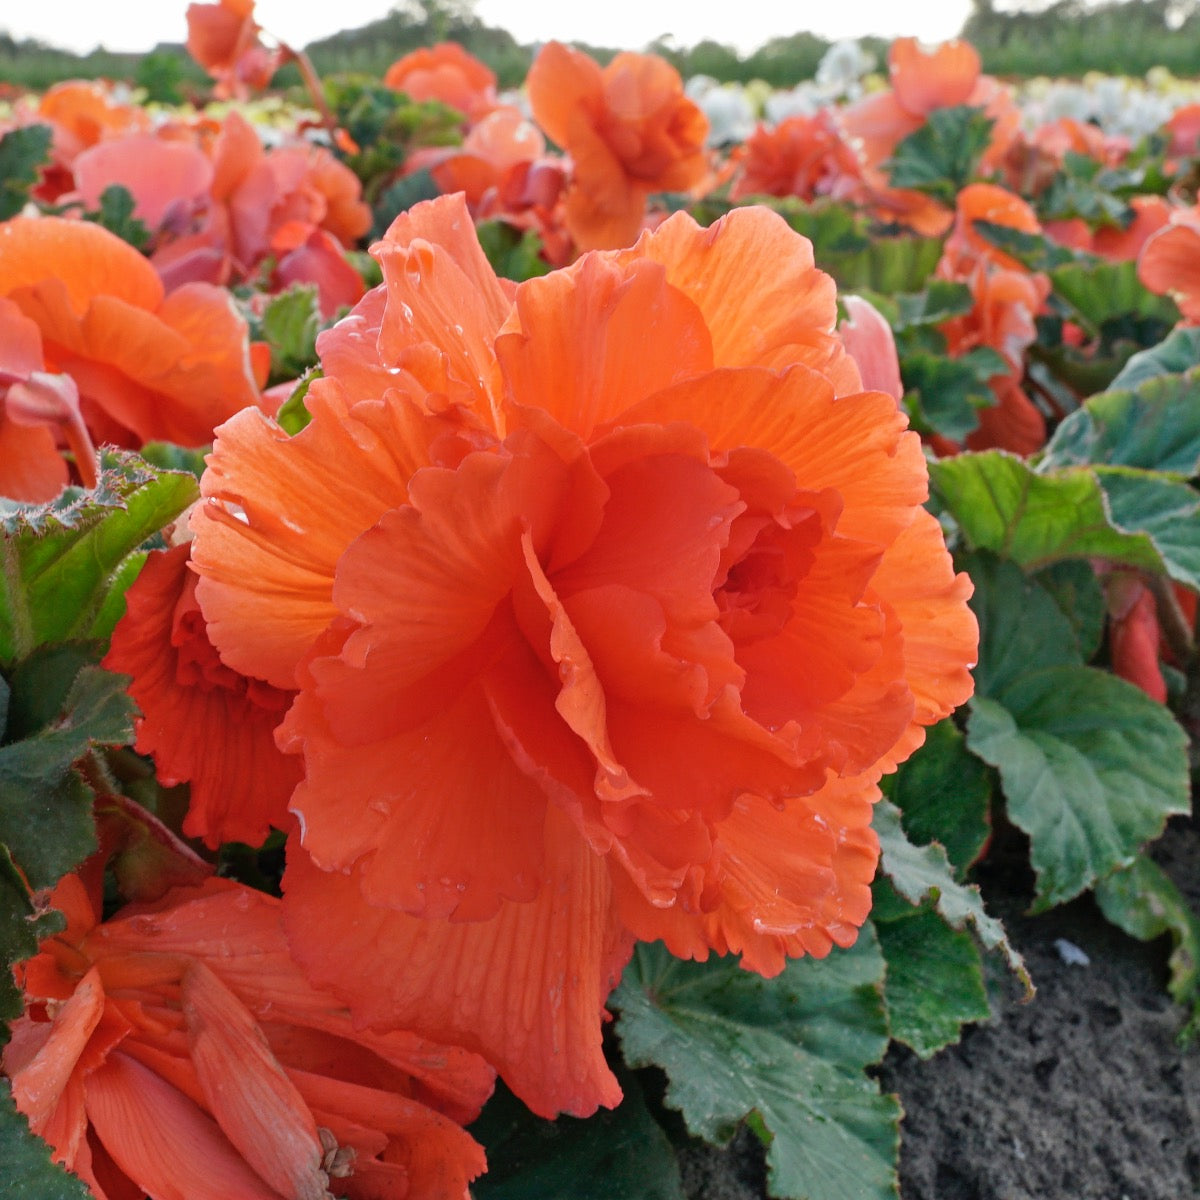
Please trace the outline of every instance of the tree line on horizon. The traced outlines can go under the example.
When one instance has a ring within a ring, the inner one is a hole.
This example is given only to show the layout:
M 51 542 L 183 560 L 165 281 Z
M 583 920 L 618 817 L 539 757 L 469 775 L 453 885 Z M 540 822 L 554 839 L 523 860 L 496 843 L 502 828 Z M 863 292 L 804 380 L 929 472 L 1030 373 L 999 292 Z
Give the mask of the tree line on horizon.
M 978 49 L 986 72 L 1008 78 L 1079 77 L 1092 70 L 1112 75 L 1141 76 L 1153 67 L 1165 67 L 1179 77 L 1200 77 L 1200 0 L 1107 0 L 1098 4 L 1082 0 L 1001 0 L 972 0 L 972 10 L 960 33 Z M 527 73 L 537 46 L 518 42 L 509 31 L 484 23 L 474 11 L 474 0 L 403 0 L 382 18 L 307 45 L 306 50 L 321 75 L 355 73 L 379 78 L 393 61 L 412 50 L 447 40 L 457 41 L 493 69 L 502 87 L 519 87 Z M 182 44 L 161 44 L 147 54 L 120 54 L 100 48 L 81 56 L 34 39 L 17 40 L 0 30 L 0 87 L 43 89 L 64 79 L 81 77 L 123 79 L 146 89 L 151 98 L 170 102 L 204 95 L 209 77 L 191 59 Z M 685 48 L 665 34 L 643 47 L 608 47 L 574 43 L 603 64 L 622 49 L 646 50 L 668 59 L 685 78 L 701 74 L 726 82 L 761 80 L 776 88 L 788 88 L 812 79 L 831 42 L 809 31 L 774 37 L 748 55 L 711 38 Z M 860 40 L 882 65 L 886 60 L 887 38 L 867 37 Z M 300 86 L 295 68 L 285 67 L 274 80 L 277 87 Z

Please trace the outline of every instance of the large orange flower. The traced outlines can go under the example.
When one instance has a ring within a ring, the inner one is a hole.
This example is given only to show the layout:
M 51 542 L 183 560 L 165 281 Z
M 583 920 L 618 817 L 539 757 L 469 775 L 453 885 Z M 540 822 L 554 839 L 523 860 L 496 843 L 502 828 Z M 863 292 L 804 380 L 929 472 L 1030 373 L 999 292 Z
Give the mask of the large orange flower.
M 1176 301 L 1186 322 L 1193 324 L 1200 323 L 1200 205 L 1190 209 L 1178 209 L 1171 213 L 1169 223 L 1159 229 L 1143 245 L 1138 260 L 1138 276 L 1151 291 L 1169 295 Z
M 735 201 L 751 195 L 794 196 L 810 201 L 819 196 L 847 199 L 862 190 L 862 166 L 854 149 L 846 140 L 829 110 L 823 110 L 812 116 L 791 116 L 772 128 L 760 124 L 746 141 L 739 161 L 738 176 L 730 194 Z
M 493 1072 L 474 1055 L 402 1032 L 372 1035 L 355 1029 L 342 1005 L 308 984 L 288 955 L 276 899 L 221 879 L 175 889 L 155 903 L 132 905 L 101 925 L 83 882 L 67 875 L 51 900 L 68 918 L 65 931 L 44 942 L 38 955 L 18 969 L 26 1004 L 2 1056 L 17 1106 L 65 1166 L 83 1178 L 98 1200 L 179 1200 L 293 1200 L 335 1195 L 353 1200 L 465 1200 L 468 1181 L 483 1171 L 484 1154 L 458 1124 L 474 1118 L 492 1088 Z
M 625 252 L 587 255 L 571 268 L 514 287 L 497 280 L 478 246 L 461 197 L 446 197 L 404 213 L 375 250 L 385 281 L 319 343 L 325 376 L 307 394 L 313 422 L 294 439 L 252 411 L 223 425 L 203 483 L 193 551 L 208 634 L 230 667 L 300 692 L 283 725 L 282 744 L 305 760 L 284 893 L 294 951 L 316 981 L 333 987 L 369 1025 L 401 1025 L 481 1051 L 535 1111 L 586 1113 L 621 1094 L 601 1055 L 602 1008 L 636 938 L 662 938 L 679 955 L 737 952 L 750 970 L 778 973 L 787 957 L 852 943 L 867 913 L 878 846 L 869 825 L 878 777 L 920 744 L 924 728 L 969 695 L 977 631 L 936 522 L 921 506 L 927 487 L 924 457 L 891 395 L 862 391 L 859 371 L 836 335 L 834 282 L 814 268 L 811 246 L 769 210 L 741 208 L 706 231 L 680 213 Z
M 136 448 L 156 438 L 194 447 L 211 441 L 213 427 L 240 409 L 260 401 L 250 361 L 247 327 L 224 290 L 201 283 L 184 285 L 167 295 L 152 265 L 131 246 L 94 223 L 50 217 L 18 218 L 0 224 L 0 290 L 39 328 L 47 370 L 69 374 L 77 384 L 84 418 L 97 439 Z
M 604 69 L 584 53 L 553 41 L 543 47 L 528 73 L 527 90 L 535 120 L 572 159 L 575 176 L 566 201 L 566 222 L 580 249 L 617 248 L 631 244 L 641 229 L 649 194 L 662 191 L 687 191 L 699 185 L 709 172 L 705 148 L 709 122 L 698 106 L 685 96 L 679 73 L 658 56 L 620 53 Z

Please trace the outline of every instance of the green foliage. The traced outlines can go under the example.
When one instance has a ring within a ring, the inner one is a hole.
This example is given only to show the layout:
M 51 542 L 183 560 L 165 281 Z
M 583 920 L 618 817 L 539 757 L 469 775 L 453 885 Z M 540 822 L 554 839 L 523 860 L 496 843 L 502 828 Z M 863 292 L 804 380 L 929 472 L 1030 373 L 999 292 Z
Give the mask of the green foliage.
M 1140 854 L 1125 868 L 1100 881 L 1095 890 L 1097 902 L 1107 919 L 1131 936 L 1147 942 L 1168 933 L 1174 943 L 1169 963 L 1170 977 L 1167 987 L 1175 1001 L 1192 1014 L 1183 1036 L 1190 1039 L 1200 1032 L 1200 920 L 1180 891 L 1162 869 L 1147 854 Z
M 18 214 L 29 199 L 30 190 L 36 185 L 41 167 L 48 161 L 52 134 L 51 126 L 44 124 L 33 124 L 12 129 L 0 137 L 0 220 L 6 220 Z
M 917 190 L 929 195 L 949 208 L 953 208 L 959 192 L 976 177 L 979 161 L 990 140 L 994 121 L 985 115 L 982 109 L 966 106 L 956 106 L 934 110 L 928 114 L 925 124 L 900 142 L 896 147 L 889 162 L 889 181 L 892 187 Z
M 125 679 L 94 666 L 95 648 L 82 643 L 41 647 L 10 672 L 7 722 L 0 748 L 0 844 L 6 846 L 33 890 L 49 887 L 96 848 L 91 808 L 94 793 L 74 766 L 94 745 L 121 745 L 132 739 L 133 703 L 124 691 Z
M 887 1045 L 886 1019 L 879 992 L 885 966 L 874 937 L 866 929 L 852 948 L 818 962 L 807 959 L 790 962 L 778 977 L 768 980 L 744 971 L 729 957 L 695 963 L 676 961 L 661 945 L 639 946 L 612 1003 L 621 1011 L 617 1029 L 627 1062 L 634 1066 L 658 1065 L 668 1073 L 667 1104 L 679 1110 L 692 1134 L 723 1144 L 752 1112 L 768 1136 L 768 1185 L 772 1196 L 801 1200 L 890 1200 L 897 1195 L 895 1168 L 900 1110 L 895 1098 L 882 1095 L 863 1071 L 880 1059 Z
M 130 191 L 122 185 L 114 183 L 107 186 L 101 194 L 99 210 L 84 212 L 84 218 L 101 226 L 144 253 L 151 243 L 151 234 L 143 222 L 134 215 L 135 201 Z
M 1041 468 L 1100 463 L 1174 473 L 1186 478 L 1200 473 L 1200 366 L 1180 374 L 1146 375 L 1152 361 L 1144 359 L 1131 374 L 1137 382 L 1130 388 L 1116 388 L 1092 397 L 1062 422 L 1044 451 Z
M 996 404 L 996 396 L 989 385 L 989 379 L 1007 372 L 1007 365 L 996 352 L 987 347 L 979 347 L 960 358 L 949 358 L 937 353 L 909 353 L 901 356 L 901 373 L 906 392 L 904 403 L 914 428 L 923 433 L 939 434 L 960 443 L 979 426 L 979 410 Z
M 52 912 L 39 913 L 34 907 L 26 885 L 6 848 L 0 844 L 0 1022 L 20 1016 L 23 998 L 12 977 L 11 964 L 20 962 L 35 954 L 40 940 L 63 928 L 62 915 Z M 3 1120 L 0 1116 L 0 1146 L 4 1140 Z M 0 1028 L 0 1042 L 6 1040 Z
M 683 1200 L 684 1195 L 674 1151 L 662 1129 L 650 1113 L 636 1076 L 624 1071 L 619 1076 L 625 1098 L 616 1110 L 602 1110 L 585 1121 L 563 1116 L 552 1122 L 536 1117 L 501 1084 L 470 1131 L 487 1150 L 488 1173 L 472 1185 L 472 1194 L 480 1200 L 608 1200 L 616 1196 L 636 1196 L 641 1200 Z
M 1200 326 L 1178 327 L 1161 344 L 1133 355 L 1112 383 L 1113 390 L 1136 389 L 1146 380 L 1165 375 L 1178 375 L 1200 365 Z
M 120 599 L 140 565 L 137 549 L 198 497 L 197 481 L 190 475 L 158 471 L 134 454 L 113 450 L 103 455 L 98 487 L 88 493 L 69 488 L 59 499 L 45 506 L 4 505 L 0 517 L 0 666 L 26 657 L 38 644 L 107 637 L 120 612 Z
M 885 794 L 901 812 L 904 832 L 918 844 L 942 843 L 959 880 L 982 851 L 991 834 L 989 815 L 992 782 L 986 767 L 966 749 L 963 736 L 949 718 L 929 729 L 924 746 L 881 784 Z
M 491 265 L 499 276 L 519 282 L 546 274 L 551 266 L 540 256 L 541 240 L 536 232 L 529 230 L 522 231 L 503 221 L 493 220 L 479 223 L 476 228 L 480 243 Z
M 276 418 L 281 427 L 288 433 L 293 436 L 307 426 L 311 420 L 311 415 L 304 402 L 310 386 L 315 379 L 320 378 L 322 373 L 318 370 L 313 370 L 305 375 L 281 406 Z
M 91 1200 L 92 1192 L 81 1180 L 51 1161 L 49 1149 L 45 1142 L 31 1133 L 25 1118 L 14 1108 L 9 1081 L 0 1077 L 0 1160 L 4 1165 L 4 1194 L 7 1200 Z
M 960 883 L 943 847 L 937 844 L 917 846 L 910 841 L 903 827 L 899 809 L 888 799 L 876 803 L 872 824 L 880 840 L 880 870 L 897 894 L 914 907 L 931 902 L 934 911 L 952 929 L 963 930 L 968 927 L 985 949 L 998 951 L 1028 990 L 1032 990 L 1028 974 L 1020 955 L 1010 943 L 1001 923 L 985 912 L 978 887 Z
M 134 77 L 135 86 L 144 91 L 149 102 L 170 105 L 183 103 L 182 87 L 185 74 L 183 60 L 179 55 L 160 50 L 155 50 L 141 58 L 137 65 Z
M 268 300 L 262 315 L 257 335 L 269 345 L 271 353 L 270 384 L 296 379 L 317 364 L 316 339 L 323 325 L 318 298 L 318 290 L 315 284 L 294 284 Z
M 1161 331 L 1145 345 L 1155 345 L 1179 319 L 1178 309 L 1171 299 L 1151 293 L 1137 277 L 1136 262 L 1075 261 L 1053 267 L 1049 273 L 1053 296 L 1066 316 L 1082 327 L 1090 337 L 1102 339 L 1106 345 L 1113 344 L 1121 335 L 1136 336 L 1144 325 Z
M 1190 811 L 1186 736 L 1168 711 L 1130 683 L 1086 666 L 1033 667 L 992 699 L 978 694 L 972 702 L 967 745 L 1000 772 L 1011 820 L 1030 836 L 1032 863 L 1037 874 L 1036 912 L 1072 899 L 1117 868 L 1130 865 L 1143 843 L 1161 834 L 1169 816 Z
M 990 1015 L 979 950 L 968 932 L 955 930 L 928 907 L 908 907 L 906 912 L 886 920 L 876 916 L 874 923 L 887 964 L 886 988 L 885 992 L 891 1037 L 913 1049 L 922 1058 L 929 1058 L 939 1050 L 959 1040 L 964 1023 L 987 1020 Z

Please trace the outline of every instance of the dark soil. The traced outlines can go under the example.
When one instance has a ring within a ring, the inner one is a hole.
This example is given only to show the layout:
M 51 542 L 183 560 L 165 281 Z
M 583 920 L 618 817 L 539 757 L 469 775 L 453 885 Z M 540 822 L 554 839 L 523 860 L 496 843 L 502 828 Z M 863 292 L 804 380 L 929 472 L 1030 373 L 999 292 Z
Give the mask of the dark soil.
M 1010 830 L 978 875 L 990 911 L 1001 917 L 1033 976 L 1038 996 L 1022 1004 L 1018 990 L 997 975 L 991 1023 L 967 1028 L 960 1043 L 925 1061 L 894 1045 L 878 1074 L 885 1089 L 899 1094 L 904 1108 L 900 1170 L 902 1200 L 1184 1200 L 1200 1196 L 1200 1046 L 1181 1047 L 1178 1038 L 1184 1016 L 1165 993 L 1169 940 L 1139 943 L 1109 924 L 1089 897 L 1035 917 L 1025 916 L 1033 892 L 1025 844 Z M 685 1185 L 692 1200 L 761 1200 L 766 1194 L 761 1148 L 745 1130 L 725 1152 L 697 1146 L 684 1156 Z M 1200 909 L 1200 823 L 1195 818 L 1175 822 L 1152 852 L 1192 902 Z

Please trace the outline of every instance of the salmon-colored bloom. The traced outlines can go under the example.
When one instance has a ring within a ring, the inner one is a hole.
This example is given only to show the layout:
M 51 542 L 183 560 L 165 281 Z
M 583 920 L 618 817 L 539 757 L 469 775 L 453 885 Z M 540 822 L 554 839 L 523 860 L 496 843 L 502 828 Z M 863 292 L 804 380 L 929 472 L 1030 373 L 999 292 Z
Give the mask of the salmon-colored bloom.
M 187 10 L 188 37 L 187 48 L 192 57 L 217 80 L 216 94 L 220 96 L 244 96 L 248 91 L 265 88 L 283 60 L 280 51 L 267 49 L 259 39 L 261 28 L 254 19 L 254 0 L 219 0 L 219 3 L 191 3 Z
M 208 638 L 195 594 L 196 576 L 189 569 L 187 544 L 151 554 L 126 596 L 127 612 L 115 628 L 105 667 L 132 677 L 129 690 L 142 712 L 136 726 L 136 751 L 155 757 L 159 781 L 168 787 L 190 780 L 190 803 L 182 831 L 214 848 L 229 840 L 258 845 L 273 827 L 287 828 L 292 820 L 286 805 L 301 775 L 298 761 L 277 751 L 273 734 L 292 699 L 292 694 L 240 674 L 223 665 Z
M 17 969 L 25 992 L 25 1014 L 15 1022 L 2 1061 L 17 1106 L 63 1164 L 86 1182 L 98 1200 L 154 1200 L 319 1200 L 332 1194 L 352 1200 L 466 1200 L 468 1182 L 484 1170 L 483 1152 L 458 1124 L 473 1118 L 492 1088 L 492 1071 L 464 1050 L 435 1045 L 408 1033 L 369 1034 L 355 1029 L 340 1003 L 308 985 L 287 953 L 277 900 L 228 881 L 210 878 L 198 886 L 177 888 L 157 902 L 130 906 L 102 924 L 79 876 L 66 876 L 51 899 L 67 918 L 67 930 L 43 942 L 40 953 Z
M 375 250 L 385 281 L 319 343 L 324 375 L 307 393 L 312 422 L 292 439 L 260 415 L 245 412 L 222 427 L 204 479 L 193 550 L 209 635 L 229 666 L 300 692 L 281 729 L 281 745 L 305 759 L 284 892 L 293 952 L 372 1026 L 395 1023 L 481 1051 L 536 1112 L 587 1112 L 621 1095 L 600 1051 L 603 1007 L 635 940 L 663 938 L 677 955 L 739 952 L 745 967 L 771 975 L 790 957 L 851 943 L 867 914 L 878 845 L 869 824 L 879 776 L 921 744 L 923 729 L 969 695 L 977 631 L 936 522 L 921 506 L 927 490 L 925 460 L 892 395 L 862 391 L 860 372 L 835 333 L 835 284 L 814 267 L 810 244 L 767 209 L 740 208 L 707 230 L 678 213 L 624 252 L 586 255 L 572 267 L 514 287 L 497 279 L 477 245 L 462 197 L 446 197 L 402 214 Z
M 641 230 L 649 194 L 664 191 L 688 191 L 698 186 L 709 173 L 705 146 L 709 122 L 697 105 L 685 96 L 678 72 L 666 61 L 654 55 L 620 53 L 604 68 L 580 51 L 552 41 L 541 49 L 528 74 L 527 90 L 534 117 L 544 131 L 572 158 L 573 181 L 566 199 L 566 223 L 581 250 L 629 246 Z
M 69 374 L 77 386 L 84 418 L 95 439 L 135 448 L 157 438 L 195 447 L 210 442 L 215 425 L 260 398 L 251 367 L 246 325 L 225 291 L 202 283 L 184 285 L 168 295 L 150 263 L 130 245 L 96 224 L 50 217 L 14 218 L 0 225 L 0 289 L 39 329 L 47 371 Z
M 1177 210 L 1171 214 L 1169 222 L 1145 241 L 1138 260 L 1138 276 L 1150 291 L 1170 295 L 1176 302 L 1187 323 L 1200 323 L 1200 206 Z
M 736 201 L 751 195 L 794 196 L 810 201 L 819 196 L 848 199 L 862 189 L 862 166 L 853 148 L 847 142 L 829 110 L 823 110 L 813 116 L 792 116 L 770 129 L 761 123 L 746 141 L 739 159 L 739 172 L 729 196 Z
M 439 101 L 461 112 L 472 122 L 478 121 L 497 105 L 496 77 L 489 67 L 456 43 L 445 42 L 429 47 L 420 47 L 390 65 L 383 78 L 385 86 L 404 93 L 416 102 Z

